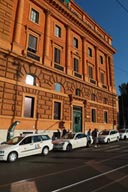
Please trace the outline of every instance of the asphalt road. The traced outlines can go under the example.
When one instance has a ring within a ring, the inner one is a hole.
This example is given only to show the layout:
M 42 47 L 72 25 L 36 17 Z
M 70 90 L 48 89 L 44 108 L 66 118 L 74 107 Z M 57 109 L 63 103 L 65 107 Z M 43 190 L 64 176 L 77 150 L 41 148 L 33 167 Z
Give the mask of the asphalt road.
M 18 160 L 14 163 L 0 162 L 0 192 L 113 192 L 128 192 L 128 141 L 120 141 L 109 144 L 101 145 L 97 148 L 92 147 L 90 148 L 84 148 L 75 150 L 72 152 L 50 152 L 47 157 L 40 155 L 23 158 Z

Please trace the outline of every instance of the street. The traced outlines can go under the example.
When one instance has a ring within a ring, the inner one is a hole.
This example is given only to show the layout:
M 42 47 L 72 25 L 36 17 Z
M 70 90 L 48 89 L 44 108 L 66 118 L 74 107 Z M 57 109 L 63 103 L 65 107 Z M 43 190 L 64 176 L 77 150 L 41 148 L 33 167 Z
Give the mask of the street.
M 102 144 L 96 148 L 92 147 L 88 148 L 83 148 L 75 150 L 71 152 L 50 152 L 48 156 L 45 157 L 41 155 L 38 155 L 20 159 L 13 163 L 4 162 L 0 162 L 0 192 L 57 192 L 61 191 L 68 192 L 109 192 L 113 191 L 120 192 L 124 192 L 128 191 L 128 141 L 121 141 L 108 144 Z

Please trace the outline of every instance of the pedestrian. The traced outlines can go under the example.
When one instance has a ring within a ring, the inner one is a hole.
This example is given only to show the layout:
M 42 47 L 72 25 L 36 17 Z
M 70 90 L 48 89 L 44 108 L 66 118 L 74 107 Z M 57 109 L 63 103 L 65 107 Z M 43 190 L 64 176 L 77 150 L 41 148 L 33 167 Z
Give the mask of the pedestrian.
M 57 138 L 60 139 L 60 137 L 61 133 L 59 129 L 57 129 Z
M 92 131 L 92 135 L 94 147 L 97 147 L 98 141 L 98 129 L 96 128 Z
M 87 133 L 87 137 L 88 135 L 90 138 L 91 134 L 91 129 L 89 129 Z
M 62 133 L 62 137 L 63 137 L 67 134 L 67 130 L 64 128 L 63 127 Z
M 92 142 L 91 143 L 92 138 L 91 140 L 92 134 L 91 133 L 91 129 L 89 129 L 87 133 L 87 135 L 88 147 L 90 147 Z

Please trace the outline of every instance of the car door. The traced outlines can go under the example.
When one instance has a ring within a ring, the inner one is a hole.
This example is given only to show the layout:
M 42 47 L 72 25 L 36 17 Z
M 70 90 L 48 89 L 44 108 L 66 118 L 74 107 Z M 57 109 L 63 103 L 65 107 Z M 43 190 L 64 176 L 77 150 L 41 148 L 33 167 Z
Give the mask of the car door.
M 29 137 L 25 137 L 21 142 L 19 145 L 19 151 L 18 149 L 19 153 L 19 157 L 23 157 L 28 156 L 33 154 L 34 146 L 32 139 L 32 136 L 27 136 Z
M 80 133 L 76 135 L 75 140 L 75 148 L 77 148 L 81 147 L 86 146 L 86 139 L 85 135 L 84 135 L 81 133 Z
M 111 134 L 111 141 L 116 141 L 117 139 L 117 135 L 115 130 L 112 130 L 110 134 Z
M 33 138 L 32 139 L 34 147 L 33 154 L 38 154 L 42 152 L 42 150 L 43 146 L 42 148 L 43 143 L 42 139 L 40 135 L 35 135 L 31 137 Z
M 126 131 L 126 138 L 128 138 L 128 128 Z

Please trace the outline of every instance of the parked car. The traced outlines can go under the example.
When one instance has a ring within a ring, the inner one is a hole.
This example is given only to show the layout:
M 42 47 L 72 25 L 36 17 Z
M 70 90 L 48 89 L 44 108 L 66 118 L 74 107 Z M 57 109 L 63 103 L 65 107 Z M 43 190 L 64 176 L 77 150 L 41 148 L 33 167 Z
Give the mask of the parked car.
M 119 141 L 120 136 L 118 130 L 112 129 L 110 130 L 104 130 L 100 132 L 99 131 L 98 140 L 100 143 L 109 143 L 115 141 Z
M 58 139 L 53 141 L 53 150 L 71 151 L 72 151 L 72 149 L 83 147 L 86 147 L 90 145 L 92 141 L 89 139 L 88 139 L 86 134 L 84 133 L 78 132 L 80 133 L 69 133 L 64 136 L 64 138 Z
M 128 139 L 128 129 L 119 129 L 120 139 L 124 140 L 127 139 Z
M 0 145 L 0 160 L 2 160 L 12 162 L 16 161 L 19 158 L 33 155 L 38 154 L 48 155 L 49 151 L 50 151 L 54 148 L 53 147 L 52 141 L 48 135 L 36 134 L 27 134 L 29 135 L 25 135 L 17 136 L 9 140 L 4 144 Z

